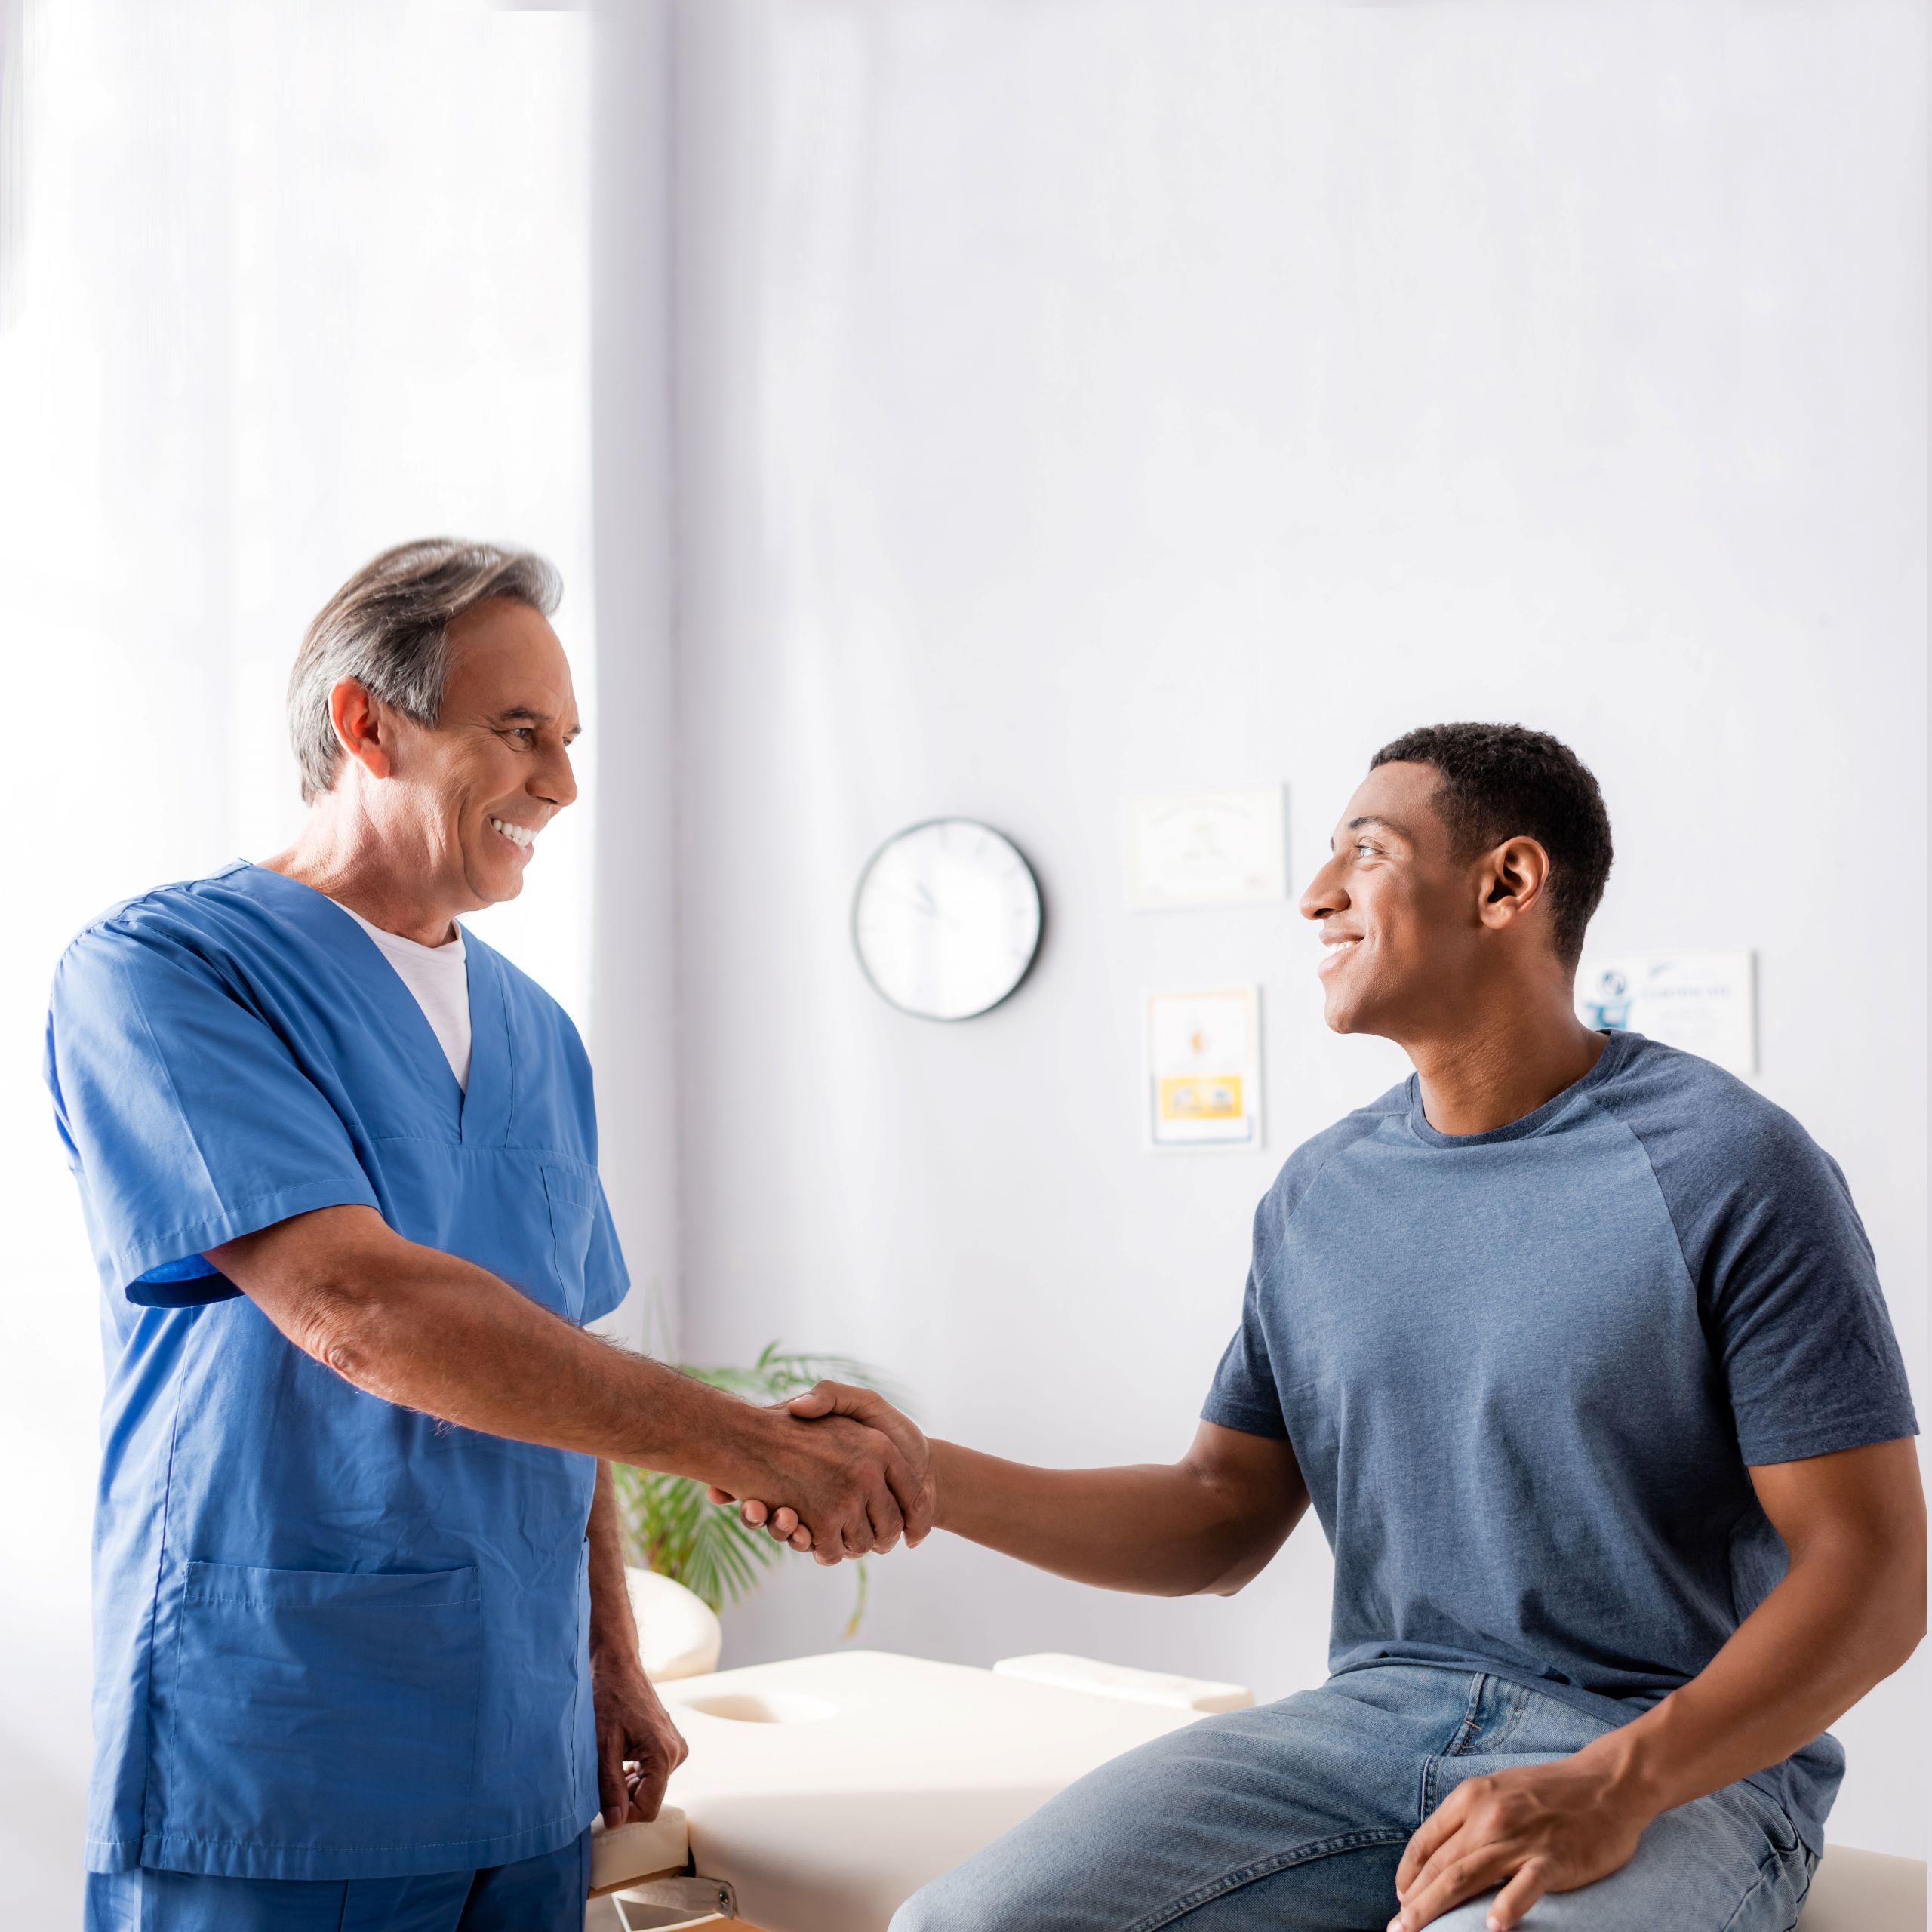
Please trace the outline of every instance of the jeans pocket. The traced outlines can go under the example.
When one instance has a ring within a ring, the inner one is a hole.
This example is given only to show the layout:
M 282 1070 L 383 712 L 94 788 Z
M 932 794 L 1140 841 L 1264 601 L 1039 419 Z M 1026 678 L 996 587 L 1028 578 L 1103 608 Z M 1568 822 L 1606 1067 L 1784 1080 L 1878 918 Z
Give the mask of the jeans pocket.
M 187 1569 L 161 1755 L 163 1842 L 195 1854 L 195 1869 L 214 1847 L 244 1847 L 263 1857 L 349 1853 L 460 1841 L 469 1835 L 482 1646 L 480 1596 L 475 1567 L 409 1573 L 343 1573 L 260 1568 L 195 1561 Z
M 1782 1860 L 1801 1869 L 1808 1856 L 1797 1831 L 1783 1806 L 1755 1786 L 1741 1780 L 1737 1788 L 1741 1800 Z

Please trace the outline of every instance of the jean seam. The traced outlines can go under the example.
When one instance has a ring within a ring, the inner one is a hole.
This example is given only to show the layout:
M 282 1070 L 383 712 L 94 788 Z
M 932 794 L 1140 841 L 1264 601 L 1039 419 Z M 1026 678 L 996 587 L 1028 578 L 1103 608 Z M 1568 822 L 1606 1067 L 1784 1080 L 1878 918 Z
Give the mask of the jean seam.
M 1503 1744 L 1519 1727 L 1526 1714 L 1530 1694 L 1526 1687 L 1512 1686 L 1515 1696 L 1500 1727 L 1491 1737 L 1484 1741 L 1483 1748 L 1485 1753 L 1499 1751 Z
M 1137 1920 L 1124 1929 L 1124 1932 L 1153 1932 L 1214 1899 L 1282 1870 L 1344 1851 L 1406 1842 L 1411 1834 L 1401 1829 L 1375 1828 L 1334 1835 L 1326 1839 L 1315 1841 L 1236 1869 Z
M 1477 1719 L 1486 1684 L 1493 1680 L 1486 1674 L 1478 1674 L 1473 1679 L 1462 1719 L 1442 1755 L 1462 1755 L 1466 1746 L 1481 1734 Z

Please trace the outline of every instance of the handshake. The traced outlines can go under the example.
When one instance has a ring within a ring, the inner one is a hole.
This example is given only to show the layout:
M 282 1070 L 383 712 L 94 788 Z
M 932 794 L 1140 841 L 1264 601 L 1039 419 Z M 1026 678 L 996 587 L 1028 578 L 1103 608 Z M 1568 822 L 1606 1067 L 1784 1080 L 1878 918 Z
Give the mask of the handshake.
M 823 1380 L 805 1394 L 764 1413 L 777 1424 L 774 1441 L 762 1445 L 764 1495 L 741 1494 L 713 1484 L 709 1491 L 714 1503 L 737 1503 L 743 1521 L 826 1564 L 889 1550 L 903 1537 L 909 1548 L 918 1546 L 934 1527 L 937 1505 L 932 1454 L 925 1436 L 910 1420 L 873 1390 Z

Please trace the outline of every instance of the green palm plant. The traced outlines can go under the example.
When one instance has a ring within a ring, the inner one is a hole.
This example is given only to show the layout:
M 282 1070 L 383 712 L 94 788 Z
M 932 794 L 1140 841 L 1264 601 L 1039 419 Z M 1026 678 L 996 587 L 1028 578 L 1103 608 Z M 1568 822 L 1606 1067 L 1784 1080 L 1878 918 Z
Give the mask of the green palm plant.
M 717 1612 L 754 1589 L 783 1547 L 764 1531 L 747 1528 L 734 1506 L 711 1503 L 703 1481 L 619 1463 L 613 1469 L 629 1561 L 680 1582 Z M 774 1340 L 749 1367 L 711 1367 L 678 1364 L 679 1372 L 747 1401 L 770 1405 L 804 1392 L 820 1380 L 832 1380 L 872 1388 L 898 1406 L 906 1406 L 903 1395 L 878 1370 L 852 1358 L 786 1349 Z M 864 1613 L 869 1589 L 868 1567 L 863 1559 L 856 1564 L 856 1597 L 842 1636 L 848 1640 L 856 1633 Z

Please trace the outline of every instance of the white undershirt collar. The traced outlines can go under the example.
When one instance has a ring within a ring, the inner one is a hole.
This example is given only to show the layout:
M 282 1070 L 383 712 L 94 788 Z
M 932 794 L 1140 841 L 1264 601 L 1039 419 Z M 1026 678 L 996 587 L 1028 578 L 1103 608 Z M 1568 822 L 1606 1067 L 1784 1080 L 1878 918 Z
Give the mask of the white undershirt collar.
M 436 1037 L 459 1085 L 466 1091 L 472 1045 L 466 949 L 461 925 L 454 924 L 454 937 L 441 946 L 428 946 L 378 927 L 339 900 L 334 900 L 371 938 L 414 997 Z

